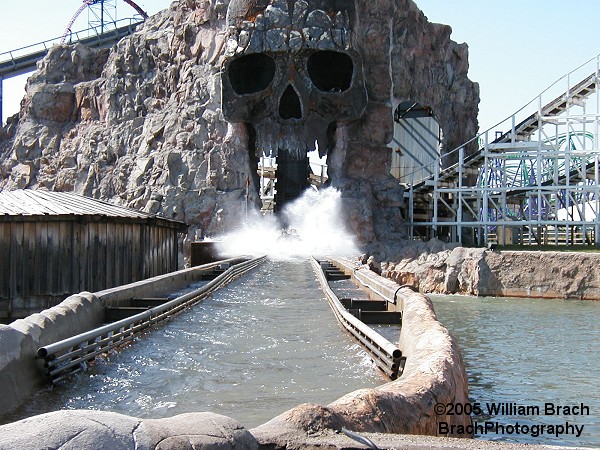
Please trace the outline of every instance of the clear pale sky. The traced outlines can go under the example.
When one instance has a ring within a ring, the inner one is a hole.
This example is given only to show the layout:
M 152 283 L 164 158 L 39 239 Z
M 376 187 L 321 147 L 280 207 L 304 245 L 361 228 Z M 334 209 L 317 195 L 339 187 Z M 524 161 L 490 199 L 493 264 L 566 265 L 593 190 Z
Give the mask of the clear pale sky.
M 479 121 L 482 130 L 504 119 L 531 100 L 549 85 L 571 70 L 600 53 L 600 0 L 415 0 L 430 21 L 448 24 L 454 29 L 451 38 L 459 43 L 466 42 L 469 46 L 469 78 L 480 85 L 481 97 Z M 0 15 L 0 53 L 57 36 L 61 36 L 71 17 L 82 3 L 81 0 L 1 0 Z M 18 111 L 18 104 L 23 95 L 24 76 L 19 79 L 4 80 L 4 118 Z M 151 14 L 169 6 L 170 0 L 137 0 L 138 5 Z M 130 17 L 135 11 L 124 2 L 117 0 L 118 18 Z M 87 15 L 84 11 L 72 29 L 87 28 Z

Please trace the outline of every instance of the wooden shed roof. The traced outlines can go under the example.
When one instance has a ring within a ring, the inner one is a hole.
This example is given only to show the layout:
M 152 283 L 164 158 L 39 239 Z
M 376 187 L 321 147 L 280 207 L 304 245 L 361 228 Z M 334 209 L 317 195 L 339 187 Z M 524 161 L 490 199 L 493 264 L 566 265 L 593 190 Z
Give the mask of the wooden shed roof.
M 47 216 L 70 216 L 74 218 L 84 216 L 102 216 L 111 218 L 153 220 L 169 221 L 179 228 L 185 224 L 148 213 L 115 205 L 101 200 L 94 199 L 70 192 L 59 192 L 35 190 L 15 190 L 13 191 L 0 191 L 0 220 L 16 216 Z

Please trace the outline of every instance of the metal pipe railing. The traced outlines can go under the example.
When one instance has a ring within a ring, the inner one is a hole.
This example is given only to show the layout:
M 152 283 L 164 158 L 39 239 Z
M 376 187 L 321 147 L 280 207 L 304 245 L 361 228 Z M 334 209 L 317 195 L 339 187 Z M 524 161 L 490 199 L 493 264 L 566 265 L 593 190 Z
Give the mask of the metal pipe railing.
M 36 356 L 45 360 L 45 367 L 53 385 L 84 369 L 86 363 L 101 354 L 125 344 L 146 329 L 172 316 L 196 303 L 216 289 L 254 268 L 263 262 L 267 258 L 263 256 L 233 265 L 224 272 L 201 287 L 165 303 L 129 317 L 118 321 L 39 348 Z
M 52 38 L 8 51 L 0 52 L 0 59 L 13 60 L 18 57 L 14 54 L 21 55 L 21 56 L 34 53 L 38 50 L 48 50 L 52 44 L 58 43 L 62 36 Z M 115 26 L 105 33 L 109 33 L 120 27 L 116 25 L 127 22 L 129 24 L 121 26 L 121 28 L 129 26 L 137 26 L 144 21 L 134 18 L 123 18 L 112 22 Z M 97 35 L 103 34 L 98 32 L 98 26 L 94 26 L 86 29 L 77 31 L 72 33 L 77 35 L 85 33 L 89 35 L 92 30 Z M 33 51 L 29 49 L 35 49 Z
M 316 259 L 311 258 L 311 262 L 336 318 L 349 333 L 355 337 L 362 347 L 370 353 L 371 357 L 375 363 L 390 379 L 395 380 L 401 374 L 402 362 L 403 358 L 400 349 L 385 338 L 348 312 L 341 303 L 336 295 L 329 286 L 325 274 L 321 265 Z
M 396 304 L 396 295 L 392 298 L 385 294 L 375 287 L 366 283 L 359 275 L 358 271 L 359 267 L 353 268 L 353 278 L 364 287 L 369 290 L 373 292 L 383 299 L 389 303 Z

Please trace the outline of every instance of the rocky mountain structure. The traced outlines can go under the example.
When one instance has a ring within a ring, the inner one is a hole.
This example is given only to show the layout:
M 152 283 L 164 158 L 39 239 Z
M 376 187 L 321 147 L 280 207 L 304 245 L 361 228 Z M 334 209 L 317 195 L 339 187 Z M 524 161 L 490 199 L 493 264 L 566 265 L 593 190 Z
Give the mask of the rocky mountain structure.
M 187 222 L 198 235 L 216 235 L 240 223 L 247 208 L 258 208 L 259 198 L 256 165 L 260 153 L 302 155 L 317 142 L 320 155 L 327 155 L 330 184 L 341 191 L 347 223 L 362 244 L 402 237 L 402 189 L 389 174 L 394 105 L 410 100 L 431 108 L 444 130 L 444 149 L 452 149 L 473 136 L 477 129 L 478 86 L 467 78 L 467 46 L 450 41 L 451 27 L 430 23 L 412 0 L 256 0 L 182 0 L 149 19 L 134 34 L 123 39 L 111 49 L 92 49 L 79 44 L 54 46 L 29 79 L 20 112 L 0 132 L 0 189 L 24 188 L 74 192 Z

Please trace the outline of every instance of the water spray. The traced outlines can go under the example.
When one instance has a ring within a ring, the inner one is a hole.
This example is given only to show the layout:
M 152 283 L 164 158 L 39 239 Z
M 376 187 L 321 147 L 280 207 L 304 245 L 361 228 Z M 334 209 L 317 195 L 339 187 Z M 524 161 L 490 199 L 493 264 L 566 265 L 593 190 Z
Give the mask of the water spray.
M 273 259 L 303 259 L 313 256 L 322 256 L 331 255 L 352 257 L 360 253 L 353 236 L 347 231 L 342 216 L 341 193 L 332 187 L 318 191 L 308 188 L 302 196 L 287 205 L 279 216 L 267 215 L 263 216 L 257 211 L 248 211 L 244 224 L 238 229 L 217 239 L 216 245 L 220 255 L 224 257 L 236 255 L 267 255 Z

